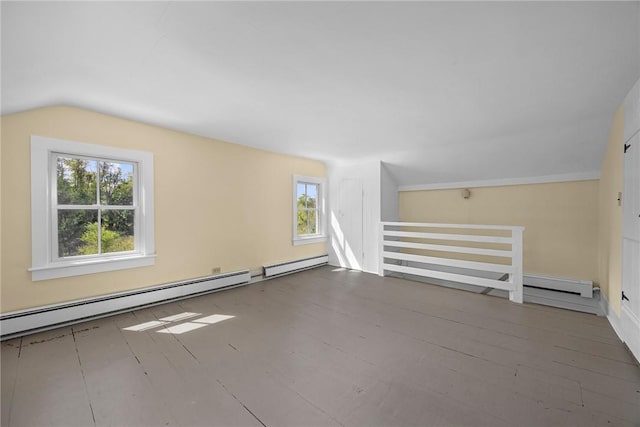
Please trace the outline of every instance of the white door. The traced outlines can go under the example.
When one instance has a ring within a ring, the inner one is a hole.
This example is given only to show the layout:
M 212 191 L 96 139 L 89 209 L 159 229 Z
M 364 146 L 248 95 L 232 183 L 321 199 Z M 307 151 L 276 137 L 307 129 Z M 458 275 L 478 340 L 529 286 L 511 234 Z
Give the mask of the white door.
M 338 230 L 333 231 L 335 240 L 332 244 L 339 260 L 341 266 L 353 269 L 362 270 L 363 262 L 363 189 L 361 181 L 354 179 L 341 179 L 338 189 L 337 205 L 334 211 L 337 215 L 337 226 Z
M 637 356 L 640 351 L 640 133 L 637 133 L 625 143 L 623 185 L 622 210 L 622 306 L 621 320 L 627 345 Z

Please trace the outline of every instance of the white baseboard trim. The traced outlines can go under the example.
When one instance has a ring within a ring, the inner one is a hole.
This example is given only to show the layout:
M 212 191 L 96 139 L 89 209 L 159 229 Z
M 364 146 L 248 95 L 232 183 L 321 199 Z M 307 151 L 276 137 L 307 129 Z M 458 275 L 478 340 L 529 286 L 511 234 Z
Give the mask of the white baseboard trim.
M 295 272 L 328 264 L 328 255 L 323 255 L 321 256 L 308 258 L 275 264 L 266 265 L 263 267 L 264 271 L 264 277 L 269 278 L 285 274 L 289 274 Z
M 635 357 L 637 361 L 640 361 L 640 321 L 624 304 L 621 310 L 621 315 L 620 317 L 624 339 L 623 340 L 629 349 Z
M 64 303 L 5 313 L 0 316 L 0 339 L 3 340 L 39 331 L 79 322 L 92 318 L 102 317 L 138 308 L 157 304 L 241 285 L 249 283 L 251 278 L 248 270 L 239 271 L 150 287 Z
M 605 295 L 601 291 L 601 300 L 602 308 L 607 318 L 614 331 L 621 341 L 625 343 L 630 352 L 633 354 L 637 361 L 640 361 L 640 334 L 638 333 L 640 330 L 640 322 L 626 307 L 622 307 L 620 317 L 615 313 Z
M 622 331 L 622 327 L 620 319 L 611 306 L 607 298 L 603 292 L 601 292 L 601 303 L 603 311 L 609 322 L 616 333 L 621 339 L 623 335 Z

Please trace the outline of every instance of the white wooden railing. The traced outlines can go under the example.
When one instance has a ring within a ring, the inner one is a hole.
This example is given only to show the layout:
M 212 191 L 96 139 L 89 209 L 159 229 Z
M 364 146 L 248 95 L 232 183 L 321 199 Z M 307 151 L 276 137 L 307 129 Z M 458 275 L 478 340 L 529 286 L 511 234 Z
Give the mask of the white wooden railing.
M 519 303 L 523 302 L 523 235 L 524 227 L 515 226 L 423 223 L 395 222 L 381 222 L 380 227 L 379 250 L 379 275 L 384 276 L 387 271 L 499 289 L 507 290 L 511 301 Z M 470 261 L 437 256 L 430 256 L 407 253 L 405 249 L 479 255 L 510 259 L 506 264 Z M 453 229 L 457 231 L 474 230 L 474 232 L 503 230 L 502 234 L 510 234 L 510 236 L 446 233 L 443 229 Z M 452 241 L 475 242 L 474 246 L 485 244 L 494 248 L 458 246 L 452 245 Z M 475 271 L 496 273 L 496 278 L 479 277 L 468 273 L 468 270 Z M 501 275 L 508 275 L 507 281 L 499 280 Z M 455 271 L 440 271 L 438 267 Z M 497 243 L 503 249 L 495 249 Z M 421 229 L 423 231 L 407 231 Z

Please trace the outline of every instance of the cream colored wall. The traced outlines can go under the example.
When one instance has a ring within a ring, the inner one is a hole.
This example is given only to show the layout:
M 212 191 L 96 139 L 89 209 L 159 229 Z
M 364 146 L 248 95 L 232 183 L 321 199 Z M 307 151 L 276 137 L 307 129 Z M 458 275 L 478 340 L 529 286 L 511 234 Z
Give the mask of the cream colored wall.
M 2 133 L 2 122 L 0 119 L 0 304 L 1 306 L 2 286 L 2 235 L 4 235 L 4 229 L 2 219 L 3 204 L 2 202 L 3 198 L 2 175 L 2 146 L 3 146 L 1 137 Z
M 466 201 L 461 194 L 461 189 L 400 192 L 400 221 L 511 225 L 525 226 L 524 239 L 524 269 L 525 273 L 584 280 L 598 281 L 597 262 L 597 222 L 598 180 L 559 183 L 473 188 L 471 198 Z
M 292 174 L 326 177 L 325 166 L 322 162 L 282 155 L 169 130 L 92 112 L 68 107 L 51 107 L 2 117 L 1 173 L 2 217 L 1 299 L 0 310 L 5 312 L 208 275 L 214 267 L 220 266 L 223 272 L 258 267 L 264 264 L 326 254 L 326 244 L 292 246 Z M 30 135 L 42 136 L 154 152 L 155 165 L 155 235 L 157 256 L 155 265 L 150 267 L 43 281 L 33 282 L 27 269 L 31 266 L 30 181 Z
M 617 201 L 618 193 L 622 191 L 623 185 L 623 175 L 624 109 L 622 105 L 616 113 L 612 122 L 607 150 L 601 169 L 598 210 L 599 219 L 598 254 L 599 283 L 602 291 L 617 315 L 620 315 L 621 303 L 620 299 L 621 289 L 621 247 L 622 243 L 621 236 L 622 210 Z

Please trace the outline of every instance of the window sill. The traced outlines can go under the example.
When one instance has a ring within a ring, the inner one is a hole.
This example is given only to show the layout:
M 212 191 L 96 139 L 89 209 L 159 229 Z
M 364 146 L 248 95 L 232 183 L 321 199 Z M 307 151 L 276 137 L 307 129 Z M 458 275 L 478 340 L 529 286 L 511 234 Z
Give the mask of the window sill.
M 38 267 L 33 267 L 28 270 L 32 273 L 32 281 L 36 281 L 97 273 L 111 271 L 142 267 L 154 265 L 156 255 L 128 255 L 130 256 L 115 257 L 111 258 L 69 262 L 64 262 Z
M 297 238 L 293 240 L 293 245 L 296 246 L 310 244 L 326 242 L 327 240 L 327 236 L 321 235 L 320 236 L 300 237 Z

